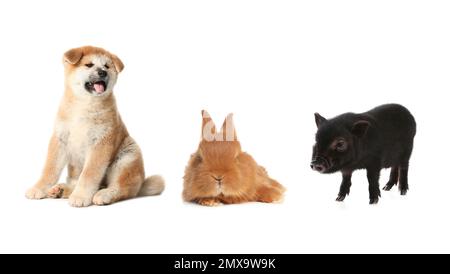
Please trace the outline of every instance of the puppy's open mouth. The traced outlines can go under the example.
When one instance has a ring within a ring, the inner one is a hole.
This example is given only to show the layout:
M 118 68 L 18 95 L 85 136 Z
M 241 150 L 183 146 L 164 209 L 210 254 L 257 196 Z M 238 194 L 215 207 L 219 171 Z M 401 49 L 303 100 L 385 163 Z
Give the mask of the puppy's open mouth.
M 107 85 L 105 81 L 97 81 L 93 82 L 86 82 L 85 84 L 85 88 L 88 92 L 99 95 L 105 92 L 107 88 Z

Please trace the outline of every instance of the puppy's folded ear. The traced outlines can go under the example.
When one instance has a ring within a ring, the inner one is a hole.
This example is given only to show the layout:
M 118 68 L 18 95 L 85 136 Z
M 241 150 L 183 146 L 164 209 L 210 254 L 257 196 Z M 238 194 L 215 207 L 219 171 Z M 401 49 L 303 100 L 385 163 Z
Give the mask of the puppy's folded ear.
M 65 53 L 63 58 L 65 63 L 68 63 L 74 65 L 78 63 L 81 59 L 83 56 L 83 52 L 81 48 L 74 48 L 72 49 L 71 49 L 66 52 Z
M 124 65 L 122 61 L 115 55 L 114 56 L 112 53 L 111 58 L 115 67 L 117 71 L 118 72 L 119 72 L 123 71 L 124 67 Z

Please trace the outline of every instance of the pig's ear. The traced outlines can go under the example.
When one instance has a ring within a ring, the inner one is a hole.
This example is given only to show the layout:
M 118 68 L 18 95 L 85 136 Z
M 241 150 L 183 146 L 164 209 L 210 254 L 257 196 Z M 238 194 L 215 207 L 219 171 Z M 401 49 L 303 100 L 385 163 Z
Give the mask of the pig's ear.
M 323 122 L 328 121 L 318 113 L 315 113 L 314 116 L 315 116 L 315 120 L 317 127 L 321 127 L 320 126 Z
M 351 131 L 352 133 L 353 134 L 358 137 L 363 137 L 366 133 L 371 124 L 370 123 L 370 122 L 363 120 L 359 120 L 353 124 Z

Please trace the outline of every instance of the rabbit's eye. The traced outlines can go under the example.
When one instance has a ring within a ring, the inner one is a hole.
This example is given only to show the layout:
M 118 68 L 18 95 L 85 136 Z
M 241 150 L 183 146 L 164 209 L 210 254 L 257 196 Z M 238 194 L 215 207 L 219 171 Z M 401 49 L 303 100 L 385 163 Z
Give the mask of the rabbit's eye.
M 197 155 L 195 159 L 197 161 L 195 162 L 201 163 L 203 159 L 202 158 L 200 155 Z

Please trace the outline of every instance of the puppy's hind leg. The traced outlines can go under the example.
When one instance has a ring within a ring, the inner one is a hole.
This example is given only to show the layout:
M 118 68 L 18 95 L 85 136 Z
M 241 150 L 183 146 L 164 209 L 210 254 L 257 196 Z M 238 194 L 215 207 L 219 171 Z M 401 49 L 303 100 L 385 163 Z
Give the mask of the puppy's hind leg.
M 136 154 L 132 153 L 132 154 L 120 156 L 110 167 L 107 173 L 107 187 L 98 191 L 94 196 L 93 203 L 97 205 L 106 205 L 111 204 L 117 201 L 132 198 L 137 196 L 144 181 L 144 171 L 143 162 L 140 154 Z
M 391 190 L 392 187 L 398 183 L 399 179 L 399 168 L 398 166 L 395 166 L 391 167 L 390 177 L 388 182 L 387 183 L 383 188 L 383 190 L 387 191 Z

